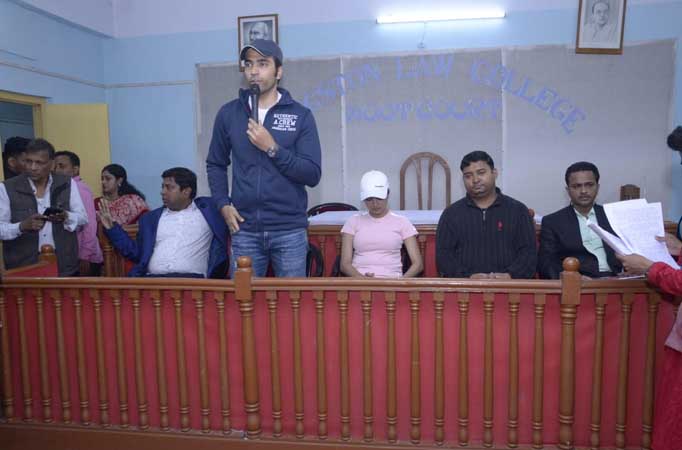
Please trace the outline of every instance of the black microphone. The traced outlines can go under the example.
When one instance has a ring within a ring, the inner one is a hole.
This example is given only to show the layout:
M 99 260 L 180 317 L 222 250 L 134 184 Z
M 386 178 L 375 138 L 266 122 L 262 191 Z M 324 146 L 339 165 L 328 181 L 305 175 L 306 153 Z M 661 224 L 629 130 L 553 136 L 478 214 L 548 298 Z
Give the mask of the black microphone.
M 260 91 L 259 85 L 254 83 L 250 85 L 249 95 L 251 103 L 251 117 L 255 122 L 259 123 L 258 116 L 258 106 Z

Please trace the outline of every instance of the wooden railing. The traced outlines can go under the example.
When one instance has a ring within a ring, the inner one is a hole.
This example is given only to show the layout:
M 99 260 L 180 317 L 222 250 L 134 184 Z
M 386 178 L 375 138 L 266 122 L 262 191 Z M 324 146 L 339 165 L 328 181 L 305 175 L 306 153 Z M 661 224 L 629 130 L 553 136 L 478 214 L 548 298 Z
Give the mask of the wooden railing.
M 215 448 L 367 448 L 379 446 L 409 447 L 526 448 L 650 448 L 657 360 L 673 318 L 673 307 L 640 280 L 582 281 L 575 264 L 567 264 L 561 281 L 299 279 L 252 278 L 248 259 L 243 258 L 234 281 L 209 280 L 82 278 L 16 278 L 3 280 L 0 301 L 3 421 L 0 425 L 2 449 Z

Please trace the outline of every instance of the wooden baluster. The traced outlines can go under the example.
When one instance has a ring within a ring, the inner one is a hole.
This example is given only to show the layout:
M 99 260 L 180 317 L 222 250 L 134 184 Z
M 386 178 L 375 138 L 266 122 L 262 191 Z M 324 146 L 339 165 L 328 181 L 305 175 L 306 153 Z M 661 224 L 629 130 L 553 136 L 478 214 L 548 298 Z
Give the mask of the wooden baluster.
M 445 383 L 444 360 L 444 327 L 443 323 L 444 297 L 442 290 L 433 294 L 433 302 L 435 317 L 435 362 L 434 367 L 435 371 L 434 390 L 434 428 L 435 426 L 434 438 L 437 445 L 443 445 L 444 441 L 444 433 Z
M 43 422 L 50 423 L 53 421 L 52 414 L 52 398 L 48 358 L 47 340 L 45 328 L 44 307 L 44 301 L 43 294 L 41 289 L 35 289 L 33 292 L 35 297 L 37 314 L 38 337 L 40 366 L 41 384 L 41 401 L 43 408 Z
M 57 344 L 57 352 L 59 372 L 60 391 L 62 410 L 62 421 L 67 424 L 71 423 L 71 405 L 69 387 L 69 378 L 68 365 L 66 359 L 66 347 L 64 341 L 64 331 L 62 313 L 62 292 L 56 289 L 52 291 L 52 297 L 55 308 L 56 340 Z
M 570 450 L 574 448 L 573 425 L 574 421 L 575 381 L 575 323 L 577 316 L 577 309 L 580 303 L 581 289 L 581 276 L 579 272 L 579 262 L 574 258 L 565 258 L 563 264 L 563 271 L 561 275 L 562 289 L 560 312 L 562 324 L 562 331 L 560 357 L 560 375 L 559 414 L 559 439 L 558 448 L 562 450 Z
M 191 295 L 196 307 L 197 329 L 198 351 L 199 360 L 198 363 L 199 367 L 200 395 L 201 406 L 200 410 L 201 418 L 201 428 L 203 433 L 210 433 L 210 409 L 209 398 L 210 394 L 208 380 L 208 369 L 206 347 L 203 291 L 192 290 Z
M 371 306 L 372 300 L 370 291 L 361 291 L 361 304 L 363 319 L 363 415 L 364 428 L 363 437 L 364 442 L 371 442 L 373 439 L 373 424 L 374 420 L 373 415 L 373 387 L 372 366 L 371 323 Z
M 250 258 L 242 256 L 237 259 L 237 269 L 235 275 L 235 296 L 239 304 L 242 323 L 242 347 L 244 390 L 244 407 L 247 418 L 247 439 L 257 439 L 261 434 L 261 425 L 258 380 L 258 370 L 253 318 L 254 303 L 251 285 L 252 271 Z
M 603 358 L 604 342 L 604 324 L 605 310 L 607 302 L 607 294 L 601 293 L 596 295 L 595 306 L 595 340 L 593 356 L 592 390 L 591 407 L 591 418 L 590 431 L 591 429 L 590 444 L 592 450 L 598 450 L 600 446 L 601 410 Z
M 76 338 L 77 362 L 77 367 L 79 390 L 79 398 L 81 422 L 84 425 L 90 425 L 90 412 L 88 390 L 88 382 L 85 351 L 82 314 L 82 306 L 81 291 L 77 289 L 73 289 L 69 291 L 74 304 L 75 312 Z
M 317 323 L 316 336 L 317 358 L 317 392 L 318 414 L 318 439 L 327 439 L 328 429 L 327 381 L 326 380 L 325 324 L 324 315 L 325 301 L 323 291 L 314 291 L 313 296 L 316 308 Z
M 134 342 L 135 364 L 135 378 L 139 420 L 139 425 L 140 429 L 144 430 L 149 428 L 149 415 L 148 413 L 149 407 L 146 394 L 145 383 L 144 356 L 143 352 L 142 339 L 140 308 L 140 291 L 136 289 L 129 291 L 129 298 L 132 304 L 133 314 Z
M 543 419 L 544 379 L 544 319 L 546 300 L 545 294 L 534 294 L 534 301 L 535 325 L 534 337 L 533 360 L 533 396 L 532 419 L 532 435 L 533 448 L 540 449 L 544 447 L 543 432 Z
M 427 208 L 428 210 L 432 210 L 432 203 L 433 181 L 433 172 L 434 162 L 433 160 L 429 160 L 428 169 L 428 195 Z
M 114 308 L 116 353 L 117 375 L 118 390 L 119 396 L 120 426 L 125 429 L 129 426 L 128 385 L 126 378 L 126 364 L 125 347 L 123 335 L 123 330 L 121 314 L 121 298 L 119 290 L 109 290 Z
M 215 298 L 216 302 L 218 319 L 219 346 L 220 381 L 221 403 L 221 408 L 222 426 L 223 434 L 231 434 L 231 414 L 229 388 L 227 338 L 225 323 L 225 302 L 227 298 L 227 292 L 223 295 L 217 294 Z
M 423 209 L 423 193 L 422 170 L 422 163 L 419 159 L 414 162 L 416 171 L 417 183 L 418 207 L 419 211 Z
M 460 446 L 467 446 L 469 442 L 469 386 L 468 371 L 469 367 L 468 350 L 468 322 L 469 300 L 469 293 L 463 292 L 458 294 L 459 321 L 460 329 L 459 333 L 458 388 L 458 397 L 459 401 L 458 408 L 458 423 L 459 427 L 458 440 Z
M 493 443 L 493 418 L 494 396 L 494 373 L 493 364 L 494 360 L 493 353 L 493 327 L 494 295 L 490 291 L 484 294 L 484 343 L 484 379 L 483 383 L 484 391 L 483 420 L 483 443 L 484 447 L 492 447 Z
M 102 320 L 102 315 L 101 308 L 102 304 L 100 291 L 96 289 L 90 289 L 90 298 L 92 299 L 95 319 L 96 350 L 97 358 L 98 388 L 98 392 L 100 416 L 100 424 L 104 427 L 108 427 L 110 424 L 109 414 L 107 370 L 105 362 L 105 353 Z
M 625 449 L 626 443 L 627 417 L 627 406 L 628 374 L 630 346 L 630 324 L 633 298 L 634 294 L 630 293 L 626 293 L 621 301 L 621 323 L 619 353 L 618 381 L 617 392 L 617 404 L 616 408 L 617 412 L 616 423 L 616 449 Z
M 654 388 L 655 378 L 655 365 L 656 345 L 657 319 L 661 297 L 657 292 L 650 292 L 648 299 L 648 316 L 646 357 L 644 373 L 644 385 L 642 415 L 642 449 L 646 450 L 650 450 L 652 438 L 651 436 L 653 423 Z
M 516 448 L 518 445 L 518 411 L 519 407 L 518 403 L 519 399 L 519 346 L 518 323 L 518 316 L 520 305 L 520 293 L 510 293 L 509 298 L 510 330 L 509 331 L 509 386 L 508 409 L 508 448 Z
M 190 430 L 190 410 L 188 394 L 187 369 L 186 365 L 185 346 L 184 329 L 182 313 L 183 299 L 182 291 L 172 290 L 170 294 L 175 310 L 176 340 L 176 352 L 178 376 L 179 410 L 181 431 L 185 432 Z
M 15 418 L 14 403 L 14 395 L 12 383 L 12 366 L 10 356 L 9 334 L 7 316 L 5 302 L 5 290 L 0 289 L 0 324 L 3 324 L 0 328 L 2 349 L 1 351 L 2 357 L 2 400 L 4 412 L 4 416 L 8 422 L 13 422 Z
M 266 296 L 269 314 L 269 324 L 271 340 L 271 350 L 270 354 L 271 360 L 272 396 L 273 437 L 281 437 L 283 428 L 282 427 L 281 385 L 280 370 L 280 357 L 277 318 L 277 312 L 278 300 L 276 291 L 267 291 Z
M 411 316 L 411 345 L 410 398 L 411 422 L 410 441 L 414 444 L 418 444 L 421 439 L 421 375 L 420 352 L 419 321 L 419 315 L 420 303 L 419 292 L 409 292 L 409 297 Z
M 164 322 L 161 309 L 162 303 L 162 295 L 160 291 L 156 290 L 151 290 L 150 296 L 154 310 L 155 318 L 155 340 L 156 354 L 157 380 L 159 404 L 160 422 L 160 429 L 164 431 L 169 431 L 169 415 L 168 396 L 166 380 L 167 375 L 166 372 L 165 343 L 163 325 Z
M 348 291 L 338 291 L 337 295 L 339 312 L 340 313 L 339 322 L 339 335 L 340 387 L 340 404 L 341 438 L 344 442 L 350 440 L 350 378 L 349 355 L 348 328 Z
M 304 430 L 304 387 L 302 360 L 302 351 L 300 321 L 300 292 L 292 290 L 289 294 L 292 311 L 293 356 L 294 382 L 294 408 L 296 424 L 295 427 L 295 434 L 298 439 L 303 439 L 305 435 Z
M 17 309 L 19 325 L 20 358 L 21 364 L 21 374 L 23 398 L 24 412 L 23 420 L 26 422 L 32 422 L 33 418 L 32 408 L 33 404 L 30 377 L 30 366 L 28 354 L 28 347 L 24 309 L 25 302 L 23 290 L 17 288 L 16 293 Z
M 395 323 L 396 301 L 395 292 L 388 290 L 385 294 L 385 301 L 387 317 L 387 359 L 386 378 L 387 382 L 386 389 L 387 439 L 389 443 L 397 443 L 397 377 L 396 354 L 396 321 Z

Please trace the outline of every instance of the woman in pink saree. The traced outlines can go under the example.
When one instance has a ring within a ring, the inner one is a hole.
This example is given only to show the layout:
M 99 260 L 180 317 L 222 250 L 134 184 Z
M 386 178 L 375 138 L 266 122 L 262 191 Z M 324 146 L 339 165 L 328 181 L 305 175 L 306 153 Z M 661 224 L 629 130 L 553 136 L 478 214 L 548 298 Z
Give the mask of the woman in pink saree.
M 145 196 L 131 184 L 127 180 L 127 174 L 124 168 L 117 164 L 111 164 L 104 167 L 101 173 L 102 193 L 102 197 L 95 198 L 95 207 L 98 212 L 102 202 L 107 202 L 112 216 L 113 220 L 121 225 L 128 225 L 136 223 L 142 215 L 150 209 L 145 201 Z

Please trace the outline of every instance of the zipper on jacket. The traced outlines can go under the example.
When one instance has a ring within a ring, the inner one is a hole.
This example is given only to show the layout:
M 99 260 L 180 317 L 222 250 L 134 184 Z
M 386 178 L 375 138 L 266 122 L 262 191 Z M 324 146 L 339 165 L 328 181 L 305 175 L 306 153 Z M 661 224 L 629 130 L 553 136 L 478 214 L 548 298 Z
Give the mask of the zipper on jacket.
M 257 198 L 258 206 L 256 210 L 256 218 L 258 225 L 258 231 L 264 231 L 264 224 L 262 223 L 261 212 L 262 208 L 261 185 L 263 165 L 259 163 L 258 167 L 257 188 Z M 272 110 L 277 104 L 277 103 L 271 107 L 263 118 L 261 123 L 263 127 L 267 129 L 266 125 L 268 116 Z M 262 161 L 270 158 L 262 152 L 259 151 L 261 159 Z M 268 133 L 272 131 L 268 129 Z
M 257 199 L 256 217 L 257 227 L 257 231 L 263 231 L 263 225 L 261 221 L 261 211 L 262 207 L 261 196 L 261 190 L 262 168 L 262 164 L 258 164 L 257 188 L 257 193 L 256 191 Z
M 481 210 L 482 212 L 482 219 L 485 224 L 486 218 L 486 213 L 487 209 L 483 209 Z

